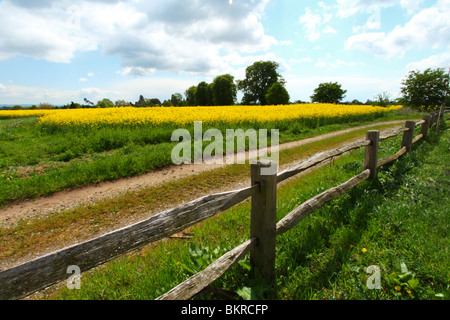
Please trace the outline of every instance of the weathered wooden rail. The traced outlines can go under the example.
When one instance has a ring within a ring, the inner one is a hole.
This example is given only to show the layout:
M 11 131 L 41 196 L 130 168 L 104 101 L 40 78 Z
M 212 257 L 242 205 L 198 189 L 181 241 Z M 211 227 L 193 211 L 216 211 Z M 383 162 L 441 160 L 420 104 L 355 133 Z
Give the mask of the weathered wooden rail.
M 290 230 L 305 218 L 328 202 L 337 198 L 369 178 L 375 179 L 377 168 L 398 158 L 411 149 L 412 144 L 427 136 L 428 130 L 434 126 L 438 131 L 444 111 L 442 107 L 439 113 L 424 117 L 421 122 L 407 121 L 405 126 L 381 137 L 379 131 L 369 131 L 365 139 L 336 149 L 319 153 L 293 167 L 272 175 L 261 175 L 261 169 L 272 164 L 262 160 L 251 167 L 251 185 L 246 188 L 203 197 L 173 209 L 162 212 L 146 220 L 79 244 L 64 248 L 4 271 L 0 272 L 0 299 L 20 299 L 35 292 L 67 279 L 69 266 L 76 266 L 83 272 L 96 267 L 108 261 L 146 245 L 170 236 L 214 216 L 251 197 L 251 222 L 250 239 L 221 257 L 204 270 L 196 274 L 157 299 L 162 300 L 174 299 L 179 300 L 191 298 L 209 285 L 250 252 L 250 262 L 253 273 L 259 274 L 267 281 L 273 281 L 275 276 L 275 254 L 276 236 Z M 304 171 L 350 151 L 363 147 L 366 148 L 363 172 L 344 183 L 326 191 L 305 202 L 287 215 L 280 221 L 276 222 L 276 206 L 277 184 Z M 403 132 L 402 149 L 394 155 L 378 160 L 378 142 L 397 136 Z M 416 126 L 421 126 L 420 134 L 414 137 Z

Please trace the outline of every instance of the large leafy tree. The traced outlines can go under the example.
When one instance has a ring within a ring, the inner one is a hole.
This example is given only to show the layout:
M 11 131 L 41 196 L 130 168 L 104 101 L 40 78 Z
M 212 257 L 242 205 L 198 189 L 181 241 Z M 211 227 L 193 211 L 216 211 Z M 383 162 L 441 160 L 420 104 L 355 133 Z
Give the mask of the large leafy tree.
M 343 90 L 341 85 L 336 82 L 330 82 L 326 83 L 322 83 L 314 90 L 314 94 L 311 96 L 312 102 L 327 103 L 338 103 L 342 101 L 345 97 L 347 90 Z
M 100 108 L 106 108 L 113 107 L 115 106 L 113 102 L 109 99 L 105 98 L 103 100 L 99 101 L 98 100 L 97 106 Z
M 201 106 L 210 106 L 213 104 L 212 101 L 212 96 L 211 85 L 203 81 L 203 82 L 198 83 L 196 91 L 195 96 L 196 105 Z
M 173 106 L 182 106 L 186 103 L 185 102 L 181 93 L 173 93 L 170 100 Z
M 187 106 L 192 106 L 196 105 L 196 95 L 197 87 L 195 86 L 191 86 L 185 91 L 186 101 Z
M 423 72 L 415 71 L 411 71 L 403 81 L 402 84 L 401 92 L 403 96 L 401 100 L 402 104 L 418 109 L 427 110 L 440 105 L 445 101 L 446 94 L 448 94 L 448 85 L 449 78 L 444 69 L 439 68 L 435 69 L 428 68 Z
M 266 95 L 269 88 L 274 84 L 279 82 L 283 85 L 285 81 L 277 71 L 279 64 L 272 61 L 259 61 L 246 68 L 246 79 L 238 81 L 238 89 L 244 91 L 244 96 L 242 102 L 244 104 L 258 104 L 265 105 L 267 104 Z
M 226 75 L 221 75 L 216 77 L 211 85 L 213 104 L 219 106 L 234 105 L 237 95 L 237 87 L 234 81 L 234 77 L 228 74 L 224 74 Z
M 281 83 L 277 82 L 271 86 L 268 90 L 266 96 L 266 100 L 267 104 L 272 105 L 281 105 L 288 104 L 290 99 L 289 93 L 286 89 Z

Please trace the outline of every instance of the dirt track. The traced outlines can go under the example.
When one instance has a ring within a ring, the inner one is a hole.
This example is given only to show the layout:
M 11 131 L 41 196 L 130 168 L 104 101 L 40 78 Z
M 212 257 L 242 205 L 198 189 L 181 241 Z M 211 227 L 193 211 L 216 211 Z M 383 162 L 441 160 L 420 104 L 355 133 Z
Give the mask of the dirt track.
M 28 219 L 60 211 L 69 209 L 108 198 L 112 198 L 124 193 L 136 191 L 145 188 L 157 185 L 204 171 L 211 170 L 225 165 L 201 165 L 189 164 L 191 165 L 172 166 L 161 170 L 153 171 L 137 177 L 120 179 L 113 182 L 105 182 L 92 186 L 88 186 L 73 190 L 62 191 L 46 197 L 42 197 L 32 200 L 15 203 L 0 209 L 0 224 L 7 227 L 15 224 L 21 219 Z M 280 150 L 292 148 L 314 141 L 322 140 L 331 137 L 374 125 L 372 125 L 361 126 L 322 135 L 298 141 L 286 143 L 280 145 Z M 405 121 L 392 121 L 378 124 L 399 124 Z

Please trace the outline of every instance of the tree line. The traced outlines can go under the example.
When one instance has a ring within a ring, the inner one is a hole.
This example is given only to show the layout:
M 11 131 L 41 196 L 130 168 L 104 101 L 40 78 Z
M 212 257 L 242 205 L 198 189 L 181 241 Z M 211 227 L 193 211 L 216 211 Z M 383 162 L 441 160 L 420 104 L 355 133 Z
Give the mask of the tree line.
M 278 72 L 279 64 L 273 61 L 258 61 L 246 68 L 245 79 L 236 81 L 233 76 L 229 74 L 218 75 L 210 84 L 202 80 L 198 85 L 189 87 L 184 94 L 178 93 L 172 94 L 170 99 L 162 102 L 157 98 L 148 99 L 141 95 L 138 101 L 134 103 L 123 100 L 112 101 L 106 98 L 99 101 L 95 104 L 85 98 L 83 105 L 72 102 L 61 108 L 91 108 L 98 107 L 103 108 L 125 106 L 143 107 L 162 106 L 169 107 L 174 106 L 178 107 L 187 106 L 225 106 L 239 104 L 246 105 L 284 105 L 290 103 L 290 95 L 285 87 L 286 81 Z M 355 100 L 351 102 L 342 102 L 347 92 L 338 82 L 332 82 L 320 83 L 310 98 L 313 103 L 335 103 L 360 105 L 367 104 L 385 107 L 389 105 L 399 104 L 422 110 L 428 110 L 440 105 L 446 101 L 449 94 L 449 80 L 450 72 L 446 73 L 445 69 L 440 68 L 434 69 L 429 68 L 423 72 L 417 71 L 411 71 L 402 82 L 401 93 L 403 97 L 392 100 L 389 93 L 385 92 L 376 95 L 373 100 L 368 99 L 365 103 Z M 53 107 L 47 103 L 41 103 L 38 107 L 33 105 L 30 109 L 48 109 Z M 238 91 L 243 91 L 242 101 L 238 103 L 237 98 Z M 15 106 L 11 109 L 20 109 L 20 106 Z M 303 103 L 301 100 L 293 103 Z

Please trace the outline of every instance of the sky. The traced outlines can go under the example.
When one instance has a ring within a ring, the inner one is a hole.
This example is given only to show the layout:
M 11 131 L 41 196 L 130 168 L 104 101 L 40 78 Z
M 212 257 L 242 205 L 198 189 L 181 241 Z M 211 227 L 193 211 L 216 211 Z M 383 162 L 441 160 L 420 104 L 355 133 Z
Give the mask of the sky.
M 326 0 L 322 1 L 298 0 L 85 0 L 78 1 L 59 0 L 0 0 L 0 104 L 33 104 L 46 103 L 62 105 L 72 102 L 84 103 L 83 98 L 96 102 L 104 98 L 134 102 L 142 95 L 146 98 L 170 99 L 173 93 L 183 93 L 191 86 L 203 81 L 210 82 L 220 74 L 232 74 L 237 81 L 245 78 L 245 68 L 257 61 L 275 61 L 280 65 L 278 71 L 283 77 L 292 102 L 299 100 L 309 102 L 315 88 L 322 82 L 339 82 L 347 92 L 344 101 L 359 100 L 363 103 L 381 93 L 387 93 L 394 99 L 400 95 L 401 82 L 412 69 L 422 71 L 428 68 L 450 68 L 450 0 Z

